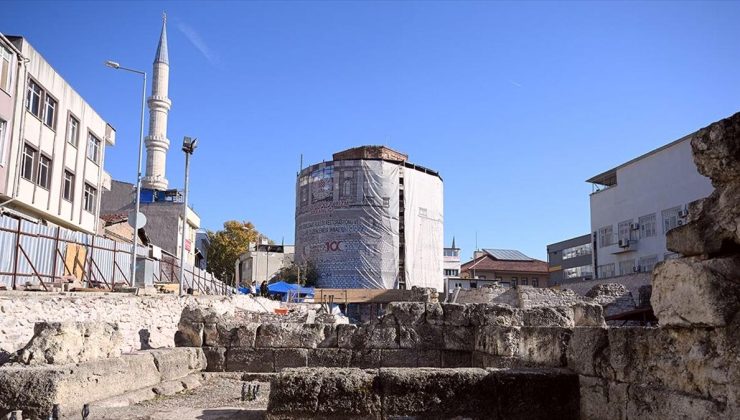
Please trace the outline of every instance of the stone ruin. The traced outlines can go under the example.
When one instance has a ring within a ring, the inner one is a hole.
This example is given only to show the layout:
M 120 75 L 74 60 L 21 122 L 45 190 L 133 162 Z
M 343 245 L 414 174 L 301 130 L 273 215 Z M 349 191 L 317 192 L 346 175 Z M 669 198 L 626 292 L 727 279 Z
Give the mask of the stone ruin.
M 695 161 L 700 172 L 710 177 L 716 189 L 711 196 L 691 206 L 689 223 L 668 233 L 668 248 L 685 256 L 657 264 L 651 288 L 640 289 L 640 303 L 649 295 L 659 327 L 607 326 L 603 317 L 634 305 L 634 296 L 617 285 L 598 286 L 585 298 L 570 292 L 519 287 L 513 291 L 485 291 L 486 301 L 464 303 L 400 302 L 388 304 L 383 316 L 358 325 L 340 323 L 333 317 L 256 315 L 248 311 L 218 311 L 213 306 L 189 304 L 181 312 L 174 341 L 178 347 L 118 355 L 112 345 L 90 354 L 79 345 L 86 340 L 116 340 L 115 324 L 95 329 L 83 324 L 51 324 L 38 326 L 31 342 L 12 357 L 15 362 L 0 367 L 0 416 L 17 407 L 34 418 L 44 416 L 55 402 L 77 411 L 83 402 L 116 398 L 130 403 L 196 386 L 198 372 L 233 372 L 268 375 L 272 378 L 266 419 L 314 418 L 469 418 L 662 419 L 689 418 L 740 419 L 740 126 L 740 113 L 697 132 L 692 140 Z

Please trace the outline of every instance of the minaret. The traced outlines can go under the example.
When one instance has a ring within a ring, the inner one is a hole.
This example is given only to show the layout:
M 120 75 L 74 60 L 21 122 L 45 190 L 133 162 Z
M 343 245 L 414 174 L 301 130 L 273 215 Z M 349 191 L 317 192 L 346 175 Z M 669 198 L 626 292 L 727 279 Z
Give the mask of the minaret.
M 172 103 L 168 97 L 169 68 L 166 23 L 166 15 L 163 14 L 163 26 L 153 65 L 152 93 L 147 102 L 149 109 L 149 135 L 144 139 L 147 151 L 146 174 L 142 179 L 142 188 L 161 191 L 167 189 L 168 181 L 165 177 L 166 159 L 169 143 L 167 136 L 167 129 L 168 113 Z

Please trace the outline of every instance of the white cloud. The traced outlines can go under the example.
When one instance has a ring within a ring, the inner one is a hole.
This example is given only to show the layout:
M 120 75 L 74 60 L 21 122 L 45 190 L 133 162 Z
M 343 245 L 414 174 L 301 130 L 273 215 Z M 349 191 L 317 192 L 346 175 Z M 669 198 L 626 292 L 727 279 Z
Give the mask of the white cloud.
M 219 62 L 218 56 L 215 53 L 206 43 L 200 35 L 195 29 L 179 20 L 176 24 L 177 29 L 182 32 L 191 44 L 208 60 L 211 65 L 218 66 Z

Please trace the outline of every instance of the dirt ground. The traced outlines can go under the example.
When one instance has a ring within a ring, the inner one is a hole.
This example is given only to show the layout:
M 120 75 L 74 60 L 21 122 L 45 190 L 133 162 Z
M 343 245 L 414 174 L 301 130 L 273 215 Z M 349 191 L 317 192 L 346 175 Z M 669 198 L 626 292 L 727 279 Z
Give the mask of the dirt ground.
M 239 376 L 211 375 L 206 374 L 200 387 L 171 396 L 163 396 L 126 407 L 106 408 L 94 408 L 91 412 L 89 418 L 94 419 L 114 420 L 123 419 L 150 420 L 176 420 L 205 419 L 209 420 L 222 419 L 262 419 L 267 406 L 269 394 L 269 382 L 259 382 L 260 386 L 259 396 L 253 401 L 241 401 L 242 382 Z

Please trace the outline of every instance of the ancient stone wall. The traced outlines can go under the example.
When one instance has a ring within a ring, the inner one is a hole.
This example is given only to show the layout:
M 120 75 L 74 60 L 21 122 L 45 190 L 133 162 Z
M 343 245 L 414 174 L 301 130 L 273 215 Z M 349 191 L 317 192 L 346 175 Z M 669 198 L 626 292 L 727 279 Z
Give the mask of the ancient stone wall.
M 577 325 L 604 326 L 602 308 L 597 304 L 581 303 L 568 307 L 543 307 L 520 309 L 504 305 L 397 302 L 388 305 L 384 316 L 363 325 L 306 323 L 262 323 L 223 318 L 205 311 L 184 311 L 179 327 L 177 344 L 183 346 L 202 347 L 208 361 L 207 369 L 211 371 L 235 371 L 272 372 L 293 367 L 351 367 L 368 368 L 391 367 L 460 367 L 565 366 L 565 352 L 571 328 Z
M 602 284 L 611 283 L 618 283 L 624 285 L 630 292 L 635 300 L 636 298 L 635 304 L 638 304 L 637 300 L 639 296 L 639 287 L 651 285 L 652 273 L 637 273 L 605 279 L 597 279 L 560 284 L 557 288 L 562 290 L 567 289 L 572 290 L 583 297 L 594 287 Z
M 260 298 L 256 299 L 246 296 L 225 297 L 221 296 L 192 296 L 180 297 L 173 295 L 137 296 L 115 293 L 65 293 L 1 292 L 0 297 L 0 364 L 4 358 L 2 354 L 12 353 L 26 345 L 33 335 L 35 322 L 101 322 L 117 324 L 123 338 L 120 350 L 124 352 L 140 349 L 174 346 L 174 337 L 183 308 L 188 305 L 214 308 L 217 313 L 228 313 L 236 310 L 257 311 L 272 311 L 279 303 Z

